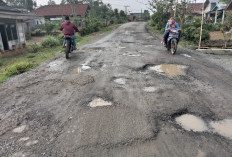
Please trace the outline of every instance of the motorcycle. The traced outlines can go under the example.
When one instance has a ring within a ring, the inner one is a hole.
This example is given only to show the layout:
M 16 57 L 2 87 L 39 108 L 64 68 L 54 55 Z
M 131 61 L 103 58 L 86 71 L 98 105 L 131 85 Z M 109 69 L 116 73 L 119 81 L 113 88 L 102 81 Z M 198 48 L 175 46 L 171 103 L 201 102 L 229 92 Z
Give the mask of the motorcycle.
M 73 50 L 74 49 L 72 43 L 73 41 L 71 40 L 73 40 L 71 36 L 65 36 L 65 53 L 66 59 L 69 59 L 69 52 L 70 54 Z
M 170 31 L 167 43 L 167 50 L 170 51 L 171 49 L 171 53 L 174 55 L 176 53 L 179 39 L 179 31 L 175 29 L 170 29 Z

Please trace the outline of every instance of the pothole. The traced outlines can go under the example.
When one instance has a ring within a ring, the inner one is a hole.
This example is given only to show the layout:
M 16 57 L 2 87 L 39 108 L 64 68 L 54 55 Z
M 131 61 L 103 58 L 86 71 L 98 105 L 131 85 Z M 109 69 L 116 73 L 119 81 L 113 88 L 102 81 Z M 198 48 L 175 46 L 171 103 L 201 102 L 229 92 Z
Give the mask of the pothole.
M 114 80 L 114 82 L 120 85 L 125 85 L 127 80 L 124 78 L 118 78 Z
M 13 130 L 14 133 L 22 133 L 25 129 L 27 126 L 25 125 L 21 125 L 23 126 L 20 126 L 14 129 Z
M 186 75 L 186 72 L 185 72 L 188 67 L 183 65 L 169 64 L 163 64 L 155 66 L 150 66 L 149 65 L 148 70 L 159 72 L 158 73 L 166 75 L 171 78 L 183 75 Z
M 24 138 L 21 138 L 17 141 L 22 142 L 29 140 L 31 138 L 27 137 L 22 137 Z
M 204 120 L 199 117 L 189 114 L 185 114 L 175 118 L 176 122 L 186 130 L 189 131 L 200 132 L 204 132 L 209 130 L 209 127 L 208 129 L 206 122 L 205 124 Z
M 88 75 L 86 76 L 80 76 L 77 78 L 72 80 L 71 83 L 74 85 L 78 85 L 83 86 L 94 82 L 95 81 L 93 77 Z
M 224 119 L 226 120 L 218 121 L 214 121 L 210 122 L 210 126 L 212 127 L 213 131 L 214 132 L 215 132 L 227 138 L 232 139 L 232 119 Z
M 80 52 L 89 53 L 97 52 L 97 50 L 91 49 L 82 49 L 84 50 L 80 50 Z
M 145 47 L 155 47 L 157 45 L 145 45 Z
M 63 64 L 63 61 L 59 60 L 55 60 L 55 61 L 49 63 L 48 65 L 50 70 L 59 70 L 61 65 Z
M 214 121 L 208 122 L 210 121 L 205 121 L 201 118 L 197 116 L 193 115 L 187 113 L 187 110 L 183 110 L 183 112 L 181 110 L 181 113 L 176 113 L 171 117 L 174 117 L 177 124 L 178 124 L 184 129 L 188 131 L 201 132 L 217 133 L 218 134 L 222 136 L 231 140 L 232 140 L 232 119 L 226 119 L 219 121 Z M 182 112 L 183 114 L 181 115 Z
M 110 106 L 113 104 L 110 102 L 106 101 L 101 98 L 97 98 L 95 99 L 89 103 L 89 106 L 92 107 L 99 107 Z
M 77 74 L 81 72 L 92 68 L 90 66 L 82 65 L 82 66 L 72 69 L 72 74 Z
M 187 54 L 180 54 L 183 56 L 189 58 L 191 58 L 191 56 Z
M 143 90 L 148 93 L 151 93 L 158 92 L 160 89 L 156 87 L 145 87 Z
M 33 140 L 35 141 L 30 141 L 25 144 L 25 146 L 31 146 L 36 144 L 40 141 L 37 140 Z
M 125 56 L 136 57 L 140 57 L 141 55 L 142 54 L 137 54 L 129 53 L 125 53 L 121 55 Z

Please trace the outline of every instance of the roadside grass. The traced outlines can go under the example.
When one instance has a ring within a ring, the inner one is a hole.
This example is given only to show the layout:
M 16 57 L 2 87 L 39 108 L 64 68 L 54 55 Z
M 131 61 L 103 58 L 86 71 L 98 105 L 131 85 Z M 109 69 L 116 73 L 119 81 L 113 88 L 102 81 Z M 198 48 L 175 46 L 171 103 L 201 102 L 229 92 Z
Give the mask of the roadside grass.
M 183 39 L 181 39 L 179 43 L 179 45 L 185 48 L 187 48 L 192 50 L 196 50 L 197 49 L 197 45 L 190 41 L 187 41 Z
M 30 50 L 24 50 L 26 51 L 19 54 L 16 54 L 8 56 L 0 56 L 0 84 L 1 84 L 10 77 L 16 75 L 23 73 L 32 69 L 38 66 L 42 63 L 52 58 L 58 53 L 62 52 L 63 50 L 62 46 L 48 47 L 46 48 L 39 45 L 40 47 L 38 51 L 39 52 L 34 53 Z M 101 31 L 85 36 L 81 37 L 80 35 L 78 39 L 77 40 L 77 46 L 80 46 L 85 44 L 91 40 L 96 36 L 113 30 L 117 28 L 120 25 L 111 25 L 113 26 L 106 27 L 101 30 Z M 30 45 L 27 46 L 30 47 Z

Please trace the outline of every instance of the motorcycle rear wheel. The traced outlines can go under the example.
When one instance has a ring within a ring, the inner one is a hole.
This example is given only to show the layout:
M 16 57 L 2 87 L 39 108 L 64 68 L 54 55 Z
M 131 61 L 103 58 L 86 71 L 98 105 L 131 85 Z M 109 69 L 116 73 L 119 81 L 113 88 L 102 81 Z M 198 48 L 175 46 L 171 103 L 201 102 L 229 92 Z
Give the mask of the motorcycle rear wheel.
M 69 54 L 71 50 L 71 40 L 66 40 L 66 48 L 65 53 L 66 59 L 69 59 Z

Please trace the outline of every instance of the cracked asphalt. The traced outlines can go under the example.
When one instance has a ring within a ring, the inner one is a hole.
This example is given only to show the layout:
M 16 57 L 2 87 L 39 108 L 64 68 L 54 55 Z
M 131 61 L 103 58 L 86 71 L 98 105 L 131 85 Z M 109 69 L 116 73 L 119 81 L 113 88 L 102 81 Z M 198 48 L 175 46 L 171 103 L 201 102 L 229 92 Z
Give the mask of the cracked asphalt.
M 126 23 L 112 32 L 97 38 L 91 42 L 81 47 L 77 51 L 72 53 L 70 60 L 66 60 L 63 53 L 58 55 L 53 59 L 26 73 L 8 79 L 0 88 L 0 157 L 30 157 L 53 156 L 61 157 L 65 156 L 90 157 L 191 157 L 232 157 L 232 138 L 213 131 L 195 132 L 191 130 L 185 130 L 183 126 L 176 123 L 175 118 L 184 114 L 190 114 L 200 117 L 208 124 L 212 121 L 217 121 L 227 119 L 232 119 L 232 75 L 229 71 L 208 59 L 206 55 L 180 48 L 174 56 L 161 45 L 159 35 L 149 33 L 146 28 L 146 23 L 140 22 Z M 176 65 L 179 69 L 171 69 L 177 75 L 167 75 L 170 69 L 157 69 L 163 66 Z

